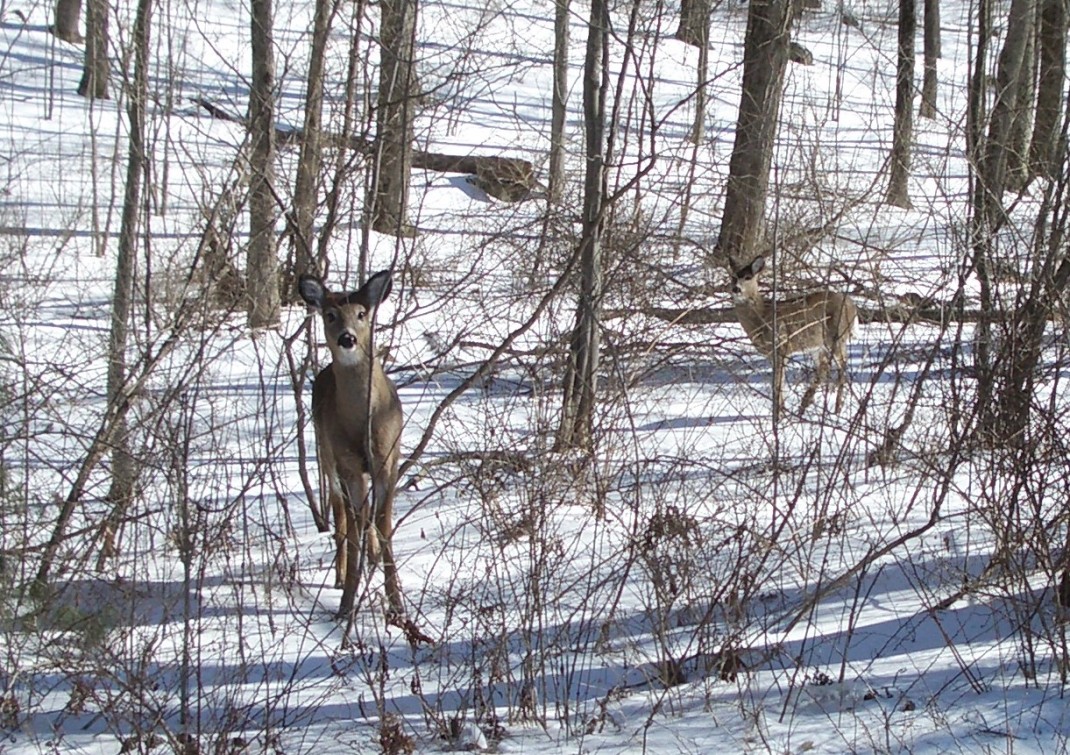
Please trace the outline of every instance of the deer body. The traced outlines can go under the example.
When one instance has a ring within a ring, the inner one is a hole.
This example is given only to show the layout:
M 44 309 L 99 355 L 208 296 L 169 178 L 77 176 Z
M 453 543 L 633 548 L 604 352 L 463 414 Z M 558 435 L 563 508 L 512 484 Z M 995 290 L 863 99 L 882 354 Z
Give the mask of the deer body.
M 818 384 L 828 378 L 830 356 L 837 360 L 838 378 L 835 411 L 841 411 L 846 371 L 846 349 L 857 318 L 857 308 L 849 296 L 831 291 L 824 291 L 777 302 L 767 299 L 758 288 L 757 275 L 764 267 L 764 257 L 759 257 L 734 274 L 732 290 L 735 313 L 755 348 L 772 361 L 774 417 L 783 409 L 783 385 L 787 358 L 792 354 L 816 352 L 817 366 L 814 380 L 804 395 L 800 411 L 805 410 L 812 401 Z
M 352 612 L 365 561 L 382 563 L 386 592 L 392 611 L 402 613 L 401 592 L 392 550 L 393 506 L 397 478 L 403 413 L 396 388 L 372 353 L 372 315 L 375 308 L 389 293 L 392 284 L 389 270 L 374 275 L 356 292 L 330 293 L 319 279 L 303 275 L 298 288 L 305 302 L 320 312 L 332 360 L 313 380 L 312 413 L 315 428 L 321 476 L 334 518 L 336 551 L 336 586 L 344 589 L 338 615 L 347 616 Z

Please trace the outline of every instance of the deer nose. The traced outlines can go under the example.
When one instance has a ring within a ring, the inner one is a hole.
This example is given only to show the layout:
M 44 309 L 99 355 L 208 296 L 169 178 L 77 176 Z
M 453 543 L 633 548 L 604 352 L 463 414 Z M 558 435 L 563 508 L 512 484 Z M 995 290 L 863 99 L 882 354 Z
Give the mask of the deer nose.
M 337 343 L 340 348 L 347 349 L 352 349 L 356 344 L 356 338 L 350 333 L 344 332 L 338 336 Z

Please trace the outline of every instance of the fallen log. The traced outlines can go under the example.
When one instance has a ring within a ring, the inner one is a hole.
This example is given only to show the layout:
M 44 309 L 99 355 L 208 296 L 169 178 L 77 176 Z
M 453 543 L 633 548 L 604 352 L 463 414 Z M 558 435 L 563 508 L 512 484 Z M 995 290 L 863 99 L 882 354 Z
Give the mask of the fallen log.
M 414 150 L 412 157 L 412 168 L 440 172 L 459 173 L 471 175 L 470 182 L 491 196 L 505 202 L 518 202 L 527 198 L 540 186 L 536 178 L 533 163 L 521 158 L 483 155 L 458 155 Z M 368 155 L 373 155 L 376 148 L 375 140 L 357 135 L 324 134 L 325 142 L 336 147 L 343 147 Z M 232 113 L 203 97 L 195 97 L 192 101 L 214 118 L 235 123 L 246 124 L 245 119 Z M 280 144 L 300 143 L 305 139 L 302 129 L 276 127 L 276 138 Z

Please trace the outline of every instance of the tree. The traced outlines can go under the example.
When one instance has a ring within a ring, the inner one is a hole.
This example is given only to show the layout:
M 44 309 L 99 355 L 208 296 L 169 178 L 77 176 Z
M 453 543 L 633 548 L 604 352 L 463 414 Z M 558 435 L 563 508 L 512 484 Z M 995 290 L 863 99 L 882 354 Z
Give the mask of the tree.
M 548 173 L 548 194 L 552 203 L 559 203 L 563 197 L 565 144 L 565 129 L 567 116 L 568 58 L 570 8 L 570 0 L 556 0 L 555 5 L 553 68 L 553 90 L 551 106 L 551 128 Z
M 924 37 L 923 46 L 924 64 L 923 83 L 919 116 L 927 118 L 935 118 L 936 114 L 937 86 L 937 61 L 941 56 L 940 21 L 939 0 L 924 0 L 923 5 L 924 18 L 923 23 L 923 33 Z
M 252 78 L 249 99 L 249 212 L 250 236 L 247 256 L 248 300 L 248 323 L 253 329 L 277 324 L 280 314 L 280 297 L 277 276 L 277 263 L 275 228 L 276 213 L 274 160 L 275 156 L 273 24 L 272 0 L 251 0 L 251 17 Z
M 324 72 L 325 56 L 330 28 L 338 5 L 334 0 L 316 0 L 313 19 L 311 47 L 305 99 L 305 116 L 294 191 L 294 226 L 296 253 L 292 272 L 295 280 L 304 274 L 312 271 L 313 232 L 317 205 L 319 176 L 322 163 L 322 114 L 324 87 Z
M 706 102 L 706 81 L 708 77 L 708 44 L 711 9 L 709 0 L 684 0 L 681 5 L 680 22 L 675 36 L 679 40 L 698 48 L 699 52 L 695 101 L 695 117 L 692 128 L 691 141 L 698 145 L 702 140 Z
M 608 45 L 610 20 L 607 0 L 592 0 L 591 4 L 584 66 L 583 95 L 585 134 L 585 172 L 582 232 L 580 242 L 581 285 L 565 377 L 562 416 L 557 441 L 557 448 L 589 448 L 592 439 L 593 415 L 596 396 L 601 332 L 603 215 L 606 196 L 606 101 L 608 86 Z
M 722 222 L 714 260 L 735 270 L 750 262 L 755 255 L 764 227 L 764 215 L 769 173 L 774 146 L 785 69 L 787 64 L 795 0 L 755 0 L 749 4 L 748 25 L 744 47 L 742 93 L 728 178 Z
M 890 204 L 907 209 L 911 207 L 908 185 L 912 155 L 913 122 L 914 66 L 916 23 L 915 0 L 900 0 L 899 10 L 896 97 L 890 177 L 886 200 Z
M 1070 29 L 1070 17 L 1064 0 L 1041 0 L 1038 39 L 1038 69 L 1035 115 L 1030 153 L 1030 166 L 1033 174 L 1052 177 L 1058 169 L 1062 111 L 1064 95 L 1066 60 L 1065 40 Z
M 415 37 L 417 5 L 415 0 L 384 0 L 380 5 L 381 13 L 379 89 L 377 99 L 377 157 L 375 169 L 372 228 L 377 231 L 402 236 L 411 234 L 407 213 L 408 192 L 412 163 L 415 106 L 418 98 L 418 85 L 415 67 Z
M 51 28 L 52 33 L 59 39 L 75 44 L 80 44 L 85 41 L 79 31 L 78 26 L 81 13 L 81 0 L 57 0 L 54 11 L 54 22 Z
M 110 67 L 108 56 L 109 37 L 108 32 L 108 0 L 88 0 L 86 7 L 86 27 L 87 33 L 83 74 L 77 90 L 79 95 L 92 99 L 108 99 L 109 95 L 108 82 Z

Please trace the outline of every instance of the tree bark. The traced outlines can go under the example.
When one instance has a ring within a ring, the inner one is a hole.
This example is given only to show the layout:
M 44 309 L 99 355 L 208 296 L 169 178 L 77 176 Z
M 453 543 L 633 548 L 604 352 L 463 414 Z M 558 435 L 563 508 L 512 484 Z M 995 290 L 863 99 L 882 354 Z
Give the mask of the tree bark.
M 152 0 L 139 0 L 134 29 L 134 66 L 131 89 L 128 94 L 127 113 L 129 124 L 128 152 L 123 205 L 117 254 L 109 338 L 109 358 L 106 390 L 109 406 L 118 406 L 124 399 L 127 376 L 126 353 L 128 344 L 134 286 L 134 265 L 141 220 L 144 213 L 141 184 L 145 180 L 147 159 L 145 148 L 147 86 Z M 117 531 L 134 498 L 139 470 L 131 451 L 125 411 L 117 411 L 112 454 L 112 475 L 107 498 L 113 508 L 103 527 L 103 541 L 97 568 L 103 567 L 103 560 L 115 553 Z
M 606 192 L 606 113 L 609 18 L 608 0 L 591 0 L 585 58 L 583 88 L 586 160 L 583 213 L 583 228 L 580 243 L 581 287 L 565 378 L 562 415 L 557 441 L 558 449 L 572 448 L 591 449 L 594 407 L 596 402 L 601 330 L 603 210 Z
M 702 49 L 706 47 L 708 43 L 711 12 L 711 0 L 682 0 L 681 5 L 679 23 L 676 33 L 675 38 L 685 43 Z
M 895 112 L 890 176 L 886 199 L 889 204 L 906 209 L 911 207 L 908 185 L 912 156 L 913 122 L 914 66 L 916 25 L 916 13 L 915 0 L 900 0 L 899 17 Z
M 75 44 L 81 44 L 85 41 L 79 30 L 79 21 L 81 13 L 81 0 L 57 0 L 54 11 L 54 21 L 51 30 L 56 37 L 67 42 Z
M 926 118 L 935 118 L 937 110 L 937 92 L 938 88 L 937 69 L 937 61 L 941 55 L 939 0 L 924 0 L 923 5 L 924 12 L 923 29 L 924 39 L 923 43 L 924 67 L 921 101 L 919 116 Z
M 294 280 L 307 273 L 322 274 L 321 266 L 313 259 L 315 219 L 319 193 L 318 189 L 322 160 L 322 110 L 323 106 L 325 57 L 331 25 L 337 6 L 336 0 L 316 0 L 313 17 L 312 38 L 305 98 L 305 115 L 294 189 L 294 208 L 295 255 L 292 274 Z M 295 287 L 286 285 L 287 290 Z
M 110 74 L 110 65 L 108 57 L 109 34 L 108 29 L 108 0 L 86 0 L 86 41 L 83 74 L 77 90 L 79 95 L 91 99 L 109 99 L 108 79 Z
M 568 84 L 568 48 L 569 40 L 570 0 L 556 0 L 555 7 L 553 70 L 553 89 L 551 107 L 551 122 L 550 147 L 548 171 L 548 192 L 551 203 L 558 204 L 563 197 L 564 183 L 565 133 L 567 114 Z
M 793 0 L 754 0 L 749 4 L 748 25 L 744 48 L 742 93 L 726 190 L 726 196 L 720 233 L 714 257 L 706 263 L 711 267 L 717 263 L 734 270 L 750 262 L 755 255 L 764 229 L 764 215 L 769 173 L 775 141 L 785 68 L 787 63 L 794 4 Z
M 250 235 L 247 259 L 248 322 L 251 328 L 268 327 L 278 323 L 280 315 L 280 300 L 275 228 L 276 214 L 274 161 L 275 157 L 274 95 L 275 73 L 273 54 L 273 0 L 251 0 L 252 81 L 250 90 L 248 123 L 250 133 L 249 162 L 249 213 Z
M 1053 178 L 1059 166 L 1059 149 L 1065 82 L 1066 56 L 1065 40 L 1070 29 L 1070 17 L 1065 0 L 1042 0 L 1038 38 L 1038 73 L 1035 116 L 1030 154 L 1031 169 L 1034 174 Z
M 406 236 L 413 233 L 408 221 L 407 208 L 414 139 L 414 119 L 418 94 L 418 84 L 415 67 L 415 37 L 417 6 L 416 0 L 383 0 L 380 5 L 381 11 L 379 90 L 377 100 L 377 140 L 378 152 L 375 172 L 372 229 L 398 236 Z

